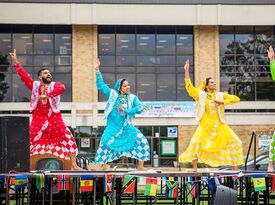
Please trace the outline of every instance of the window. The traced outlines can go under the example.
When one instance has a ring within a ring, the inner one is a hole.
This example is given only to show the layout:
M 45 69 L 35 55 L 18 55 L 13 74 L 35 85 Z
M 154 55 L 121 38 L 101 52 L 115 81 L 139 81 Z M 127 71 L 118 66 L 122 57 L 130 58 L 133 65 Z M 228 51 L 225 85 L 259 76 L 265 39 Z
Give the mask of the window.
M 240 26 L 236 27 L 230 26 L 222 26 L 220 29 L 220 62 L 221 90 L 239 96 L 241 100 L 254 101 L 262 101 L 275 100 L 275 85 L 272 81 L 269 69 L 269 62 L 266 51 L 270 44 L 274 46 L 274 27 L 270 26 Z
M 71 84 L 72 80 L 72 53 L 71 26 L 50 26 L 46 25 L 42 26 L 34 25 L 0 25 L 0 102 L 28 102 L 30 99 L 31 93 L 21 81 L 11 64 L 9 54 L 15 48 L 17 52 L 17 56 L 21 64 L 30 75 L 32 77 L 38 81 L 37 72 L 43 67 L 49 68 L 53 75 L 54 81 L 59 81 L 66 85 L 66 91 L 61 95 L 61 100 L 64 101 L 70 102 L 72 97 L 72 88 Z
M 142 101 L 168 101 L 191 100 L 184 88 L 184 71 L 183 66 L 186 59 L 190 59 L 191 65 L 193 68 L 193 27 L 175 26 L 99 26 L 99 55 L 101 62 L 101 71 L 107 84 L 112 87 L 117 79 L 122 78 L 126 78 L 129 82 L 131 86 L 131 92 L 137 95 Z M 99 92 L 99 101 L 104 101 L 107 99 Z M 191 76 L 193 76 L 193 69 L 191 68 Z

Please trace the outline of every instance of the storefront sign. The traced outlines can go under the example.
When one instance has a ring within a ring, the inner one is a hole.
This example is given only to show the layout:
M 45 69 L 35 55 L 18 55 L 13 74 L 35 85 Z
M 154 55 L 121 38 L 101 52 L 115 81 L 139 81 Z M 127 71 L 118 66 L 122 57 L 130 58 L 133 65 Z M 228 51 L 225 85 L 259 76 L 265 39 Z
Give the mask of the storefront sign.
M 183 102 L 143 102 L 144 110 L 141 114 L 137 116 L 141 117 L 195 117 L 195 112 L 196 106 L 195 102 L 189 101 L 185 101 Z

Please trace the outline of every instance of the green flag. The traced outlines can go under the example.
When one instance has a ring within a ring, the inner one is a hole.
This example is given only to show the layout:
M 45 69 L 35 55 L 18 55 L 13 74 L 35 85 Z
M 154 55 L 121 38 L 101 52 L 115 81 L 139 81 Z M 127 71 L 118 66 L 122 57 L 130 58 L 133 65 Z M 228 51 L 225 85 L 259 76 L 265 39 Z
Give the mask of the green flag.
M 46 187 L 45 186 L 45 175 L 43 174 L 36 174 L 36 188 L 39 189 Z

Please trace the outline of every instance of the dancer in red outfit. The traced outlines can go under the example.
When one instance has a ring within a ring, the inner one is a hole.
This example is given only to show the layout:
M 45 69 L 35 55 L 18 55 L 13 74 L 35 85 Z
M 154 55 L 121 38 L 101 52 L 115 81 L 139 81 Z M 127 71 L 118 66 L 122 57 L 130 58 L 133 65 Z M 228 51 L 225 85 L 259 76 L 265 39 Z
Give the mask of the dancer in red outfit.
M 30 106 L 30 111 L 32 114 L 32 121 L 30 127 L 30 155 L 44 154 L 48 153 L 67 160 L 70 160 L 71 168 L 73 170 L 83 170 L 76 163 L 76 155 L 79 153 L 74 138 L 69 130 L 64 123 L 59 109 L 60 97 L 65 90 L 65 86 L 58 82 L 53 82 L 51 74 L 49 70 L 45 68 L 41 69 L 38 73 L 39 81 L 34 81 L 18 62 L 16 54 L 16 49 L 14 52 L 10 54 L 14 66 L 23 83 L 32 91 Z

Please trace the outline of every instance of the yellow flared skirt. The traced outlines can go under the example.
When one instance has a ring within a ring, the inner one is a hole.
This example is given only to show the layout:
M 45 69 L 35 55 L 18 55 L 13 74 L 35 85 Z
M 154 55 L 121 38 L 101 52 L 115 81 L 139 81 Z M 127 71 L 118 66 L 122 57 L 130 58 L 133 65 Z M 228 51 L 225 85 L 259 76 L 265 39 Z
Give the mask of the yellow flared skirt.
M 240 165 L 244 163 L 242 143 L 237 136 L 229 126 L 225 124 L 220 122 L 220 120 L 202 119 L 202 121 L 196 130 L 194 134 L 188 147 L 184 153 L 179 156 L 179 162 L 191 162 L 194 160 L 198 160 L 198 162 L 207 164 L 213 167 L 229 165 L 234 166 Z

